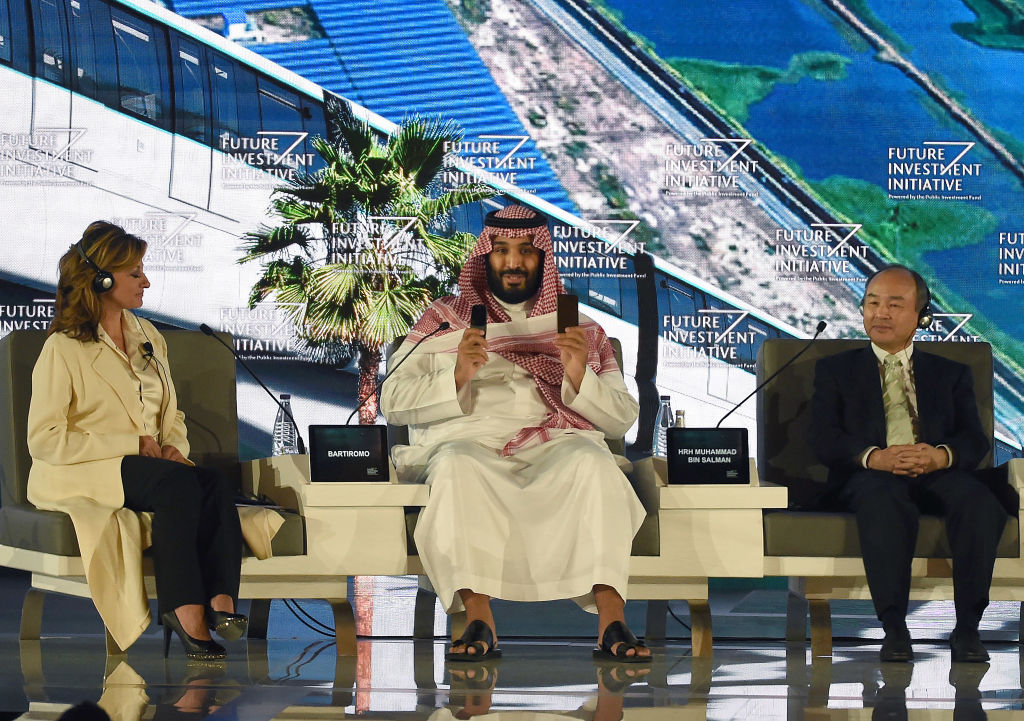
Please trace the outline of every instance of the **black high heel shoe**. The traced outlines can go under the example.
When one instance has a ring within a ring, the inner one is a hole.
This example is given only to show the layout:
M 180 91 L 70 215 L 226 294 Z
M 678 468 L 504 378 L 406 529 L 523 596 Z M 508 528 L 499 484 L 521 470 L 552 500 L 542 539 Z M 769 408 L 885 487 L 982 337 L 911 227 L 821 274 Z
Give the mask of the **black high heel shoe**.
M 206 617 L 208 628 L 213 631 L 224 640 L 233 641 L 242 638 L 246 633 L 248 622 L 247 616 L 241 614 L 207 609 Z
M 174 610 L 161 614 L 161 619 L 164 629 L 164 657 L 168 657 L 171 632 L 175 631 L 182 643 L 187 657 L 194 660 L 217 660 L 226 658 L 226 651 L 217 641 L 195 639 L 185 632 Z

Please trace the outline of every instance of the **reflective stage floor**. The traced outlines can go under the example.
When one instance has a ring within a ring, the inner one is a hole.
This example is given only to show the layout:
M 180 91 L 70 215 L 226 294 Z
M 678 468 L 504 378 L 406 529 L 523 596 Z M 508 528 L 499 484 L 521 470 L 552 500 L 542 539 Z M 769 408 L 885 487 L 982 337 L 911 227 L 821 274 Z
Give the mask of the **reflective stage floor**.
M 229 660 L 222 664 L 188 664 L 179 652 L 164 662 L 159 639 L 144 639 L 122 660 L 105 661 L 100 637 L 47 640 L 18 648 L 16 639 L 3 642 L 4 718 L 55 719 L 66 708 L 83 700 L 97 701 L 117 719 L 325 719 L 359 717 L 370 719 L 463 719 L 482 714 L 499 714 L 504 721 L 565 717 L 598 721 L 673 719 L 756 719 L 936 718 L 969 719 L 1023 717 L 1020 672 L 1016 643 L 996 645 L 991 664 L 950 664 L 946 648 L 918 643 L 914 664 L 879 664 L 877 643 L 837 648 L 833 658 L 810 661 L 805 650 L 780 643 L 752 645 L 732 641 L 716 647 L 713 659 L 694 659 L 684 644 L 656 646 L 654 664 L 648 669 L 594 666 L 588 644 L 568 642 L 504 642 L 504 658 L 495 665 L 444 668 L 442 643 L 384 640 L 361 642 L 359 659 L 338 659 L 330 642 L 273 641 L 231 644 Z M 9 668 L 15 658 L 20 668 Z
M 176 639 L 165 661 L 158 627 L 151 629 L 122 657 L 106 658 L 99 620 L 87 600 L 58 598 L 47 601 L 43 642 L 19 643 L 17 619 L 25 581 L 0 572 L 0 719 L 56 719 L 68 707 L 83 700 L 100 701 L 116 719 L 322 719 L 343 718 L 440 720 L 501 716 L 502 721 L 552 720 L 561 717 L 599 721 L 675 719 L 943 719 L 1024 718 L 1021 665 L 1017 641 L 1018 604 L 992 604 L 981 633 L 992 655 L 991 664 L 951 664 L 945 639 L 952 621 L 950 604 L 919 604 L 910 618 L 917 661 L 912 664 L 879 664 L 879 634 L 867 606 L 834 608 L 838 639 L 833 657 L 811 659 L 808 645 L 786 645 L 781 639 L 783 590 L 720 590 L 711 596 L 716 638 L 713 658 L 693 658 L 686 637 L 654 645 L 654 662 L 649 668 L 596 666 L 591 657 L 593 619 L 569 604 L 495 604 L 504 659 L 486 666 L 445 667 L 443 641 L 412 641 L 402 629 L 410 617 L 408 580 L 353 591 L 359 625 L 365 635 L 356 658 L 337 657 L 332 640 L 318 635 L 296 621 L 283 604 L 274 603 L 270 640 L 227 643 L 229 659 L 221 664 L 188 663 Z M 642 631 L 644 603 L 629 605 L 629 624 Z M 686 605 L 674 603 L 676 631 L 685 635 Z M 303 602 L 310 615 L 326 620 L 326 608 Z

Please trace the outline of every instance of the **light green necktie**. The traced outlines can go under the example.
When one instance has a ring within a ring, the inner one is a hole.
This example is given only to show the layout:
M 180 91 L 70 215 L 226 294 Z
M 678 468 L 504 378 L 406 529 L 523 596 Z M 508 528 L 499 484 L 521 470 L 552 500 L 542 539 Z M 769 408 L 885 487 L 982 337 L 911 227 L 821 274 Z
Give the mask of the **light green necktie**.
M 904 383 L 901 362 L 897 356 L 890 354 L 885 357 L 883 364 L 884 392 L 883 396 L 886 421 L 886 440 L 887 446 L 911 444 L 916 442 L 910 410 L 909 401 Z

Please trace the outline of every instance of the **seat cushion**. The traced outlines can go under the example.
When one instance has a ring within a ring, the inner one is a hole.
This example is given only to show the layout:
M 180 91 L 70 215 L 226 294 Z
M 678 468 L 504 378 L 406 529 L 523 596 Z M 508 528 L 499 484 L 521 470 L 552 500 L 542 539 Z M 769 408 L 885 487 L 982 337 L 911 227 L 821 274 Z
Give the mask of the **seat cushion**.
M 835 513 L 792 511 L 768 511 L 763 514 L 765 556 L 825 557 L 862 557 L 855 515 L 848 513 Z M 951 553 L 942 518 L 922 515 L 914 556 L 924 558 L 949 558 Z M 998 557 L 1019 557 L 1019 525 L 1016 519 L 1010 518 L 1004 529 L 997 553 Z
M 79 547 L 70 516 L 62 512 L 40 510 L 28 505 L 6 505 L 0 508 L 0 544 L 17 548 L 64 556 L 80 556 Z
M 0 545 L 64 556 L 79 556 L 80 551 L 70 516 L 61 512 L 40 510 L 29 506 L 15 505 L 0 507 Z M 303 555 L 305 551 L 304 519 L 297 512 L 277 510 L 284 518 L 284 522 L 273 539 L 271 545 L 274 556 L 288 556 Z M 252 555 L 246 546 L 245 555 Z

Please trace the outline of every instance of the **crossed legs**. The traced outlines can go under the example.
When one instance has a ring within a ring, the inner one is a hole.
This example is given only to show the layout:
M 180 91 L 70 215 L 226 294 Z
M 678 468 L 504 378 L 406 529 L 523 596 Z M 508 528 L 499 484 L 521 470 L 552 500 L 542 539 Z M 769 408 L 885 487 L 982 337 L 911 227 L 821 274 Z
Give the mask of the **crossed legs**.
M 240 576 L 241 534 L 229 483 L 214 471 L 161 459 L 127 455 L 122 462 L 122 481 L 126 507 L 133 510 L 153 512 L 153 555 L 160 615 L 173 610 L 187 635 L 199 640 L 211 640 L 205 615 L 207 607 L 232 614 Z
M 175 613 L 184 630 L 192 637 L 201 640 L 211 640 L 206 617 L 206 607 L 202 604 L 185 604 L 176 608 Z M 234 613 L 234 601 L 232 597 L 226 594 L 219 594 L 210 599 L 209 605 L 212 610 L 230 613 Z

